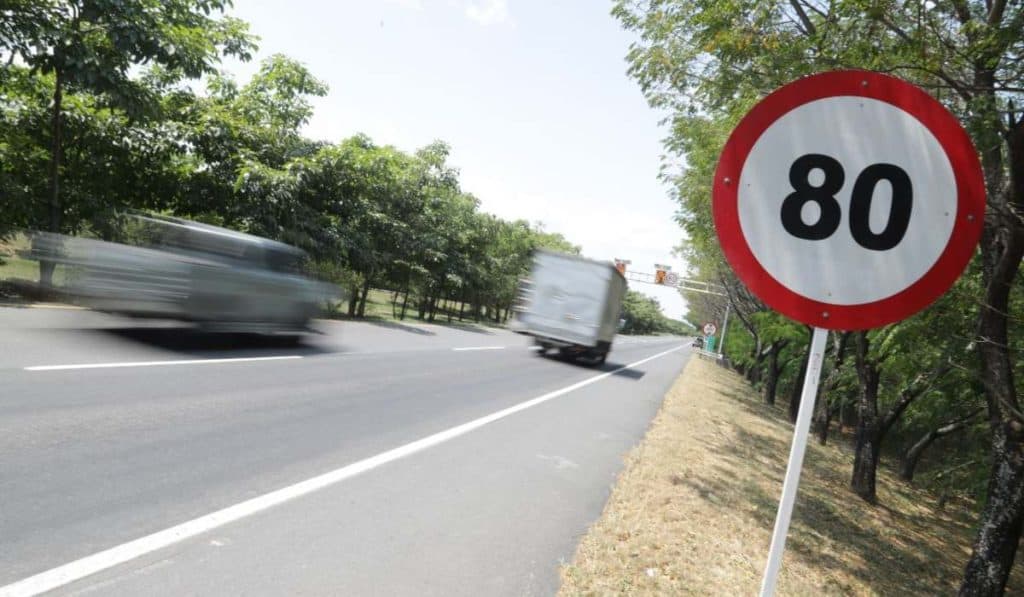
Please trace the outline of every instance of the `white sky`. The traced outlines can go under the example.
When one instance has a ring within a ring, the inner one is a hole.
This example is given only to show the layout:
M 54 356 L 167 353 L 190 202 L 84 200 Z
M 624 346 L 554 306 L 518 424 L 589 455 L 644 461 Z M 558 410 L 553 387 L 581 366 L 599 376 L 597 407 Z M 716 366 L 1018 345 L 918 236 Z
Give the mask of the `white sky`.
M 255 71 L 259 59 L 279 52 L 303 62 L 331 88 L 328 96 L 316 100 L 316 112 L 305 132 L 310 136 L 335 142 L 361 131 L 380 144 L 391 144 L 409 152 L 439 138 L 452 146 L 451 164 L 460 169 L 462 186 L 480 199 L 482 209 L 508 219 L 542 220 L 547 230 L 561 232 L 593 259 L 630 258 L 634 270 L 651 272 L 655 263 L 665 263 L 682 272 L 685 265 L 670 254 L 683 235 L 673 220 L 674 205 L 657 179 L 663 130 L 657 126 L 658 115 L 647 106 L 636 83 L 627 77 L 624 57 L 631 39 L 609 14 L 611 2 L 596 0 L 236 0 L 232 14 L 250 23 L 252 31 L 261 37 L 259 56 L 250 64 L 226 63 L 225 68 L 243 80 Z M 631 282 L 631 287 L 658 298 L 669 317 L 683 318 L 686 303 L 675 290 Z

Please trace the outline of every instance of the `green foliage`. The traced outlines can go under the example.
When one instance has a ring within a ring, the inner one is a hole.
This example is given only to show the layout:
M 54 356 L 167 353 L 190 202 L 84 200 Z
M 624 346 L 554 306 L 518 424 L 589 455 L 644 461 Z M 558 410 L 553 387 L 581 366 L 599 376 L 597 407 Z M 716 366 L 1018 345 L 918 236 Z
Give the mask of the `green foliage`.
M 220 0 L 136 1 L 17 3 L 2 13 L 0 55 L 19 59 L 0 71 L 0 238 L 18 229 L 43 229 L 53 224 L 53 155 L 60 149 L 58 210 L 61 230 L 112 238 L 119 232 L 117 214 L 126 209 L 154 210 L 236 229 L 298 245 L 309 253 L 308 271 L 343 288 L 356 314 L 362 311 L 370 286 L 392 287 L 424 317 L 433 317 L 439 303 L 453 298 L 470 305 L 469 317 L 505 317 L 515 297 L 518 280 L 527 273 L 534 248 L 580 253 L 565 237 L 524 221 L 509 222 L 479 211 L 479 200 L 461 189 L 457 170 L 448 163 L 449 146 L 438 140 L 410 154 L 358 134 L 335 143 L 311 141 L 300 131 L 312 116 L 312 98 L 327 94 L 327 87 L 302 64 L 282 55 L 269 56 L 249 80 L 241 83 L 212 69 L 217 59 L 224 54 L 247 58 L 254 46 L 243 22 L 211 17 L 227 5 Z M 63 141 L 57 148 L 53 140 L 54 97 L 62 98 L 59 112 Z M 183 79 L 205 76 L 204 95 L 182 85 Z
M 656 334 L 663 333 L 683 335 L 693 332 L 691 326 L 679 321 L 668 318 L 663 313 L 657 299 L 642 294 L 633 290 L 627 290 L 623 300 L 622 311 L 623 326 L 620 331 L 625 334 Z
M 629 70 L 651 105 L 665 112 L 669 131 L 663 175 L 678 206 L 677 218 L 687 238 L 679 250 L 691 266 L 690 277 L 736 287 L 740 286 L 723 258 L 711 217 L 711 185 L 719 154 L 730 131 L 755 102 L 778 86 L 805 75 L 837 68 L 865 68 L 896 74 L 927 89 L 963 121 L 984 158 L 991 210 L 1002 214 L 1008 197 L 1006 151 L 1010 130 L 1019 124 L 1024 76 L 1024 7 L 1019 3 L 948 2 L 913 3 L 795 0 L 615 0 L 611 14 L 638 37 L 627 55 Z M 978 351 L 985 338 L 975 339 L 986 274 L 976 262 L 946 296 L 918 316 L 869 334 L 870 356 L 880 364 L 879 408 L 884 414 L 908 391 L 924 389 L 890 432 L 894 446 L 904 448 L 923 434 L 984 403 L 984 375 Z M 779 361 L 801 359 L 807 343 L 807 330 L 741 298 L 734 290 L 729 298 L 688 295 L 691 322 L 720 321 L 726 301 L 747 320 L 731 322 L 725 352 L 738 366 L 763 374 L 765 349 L 778 341 L 785 345 Z M 826 403 L 836 405 L 850 401 L 858 382 L 849 354 L 835 367 L 836 345 L 830 345 L 825 370 Z M 930 461 L 944 470 L 965 462 L 986 462 L 987 426 L 978 424 L 963 432 L 960 439 L 946 445 L 949 462 Z M 1008 353 L 1017 379 L 1024 374 L 1024 339 L 1018 317 L 1010 316 Z M 945 483 L 957 478 L 958 488 L 974 492 L 982 485 L 976 477 L 945 475 Z M 987 223 L 995 238 L 1010 231 L 1013 225 L 994 216 Z M 1024 287 L 1013 284 L 1010 312 L 1017 313 L 1024 305 Z M 790 366 L 784 373 L 783 385 L 797 383 L 798 366 Z
M 15 54 L 35 73 L 58 75 L 72 91 L 88 91 L 104 95 L 116 105 L 137 110 L 144 108 L 139 101 L 150 99 L 152 94 L 129 76 L 133 66 L 147 63 L 160 64 L 168 74 L 181 78 L 197 78 L 210 72 L 220 56 L 229 55 L 247 59 L 255 46 L 246 25 L 236 19 L 211 17 L 230 5 L 227 0 L 15 0 L 4 13 L 4 24 L 0 41 L 0 51 Z

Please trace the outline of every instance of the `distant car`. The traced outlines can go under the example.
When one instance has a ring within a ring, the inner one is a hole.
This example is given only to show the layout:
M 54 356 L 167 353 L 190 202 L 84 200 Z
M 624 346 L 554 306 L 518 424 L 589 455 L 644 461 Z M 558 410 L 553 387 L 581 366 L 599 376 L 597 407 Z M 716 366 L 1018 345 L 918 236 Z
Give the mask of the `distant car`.
M 696 348 L 703 349 L 704 347 L 704 340 L 703 338 L 698 336 L 699 337 L 695 337 L 692 343 L 692 346 Z
M 205 330 L 258 333 L 292 333 L 305 331 L 324 300 L 336 293 L 330 286 L 304 276 L 300 270 L 305 252 L 286 244 L 218 227 L 175 218 L 134 214 L 127 219 L 125 243 L 81 238 L 61 239 L 62 261 L 77 270 L 70 283 L 70 291 L 79 303 L 94 310 L 129 316 L 171 319 L 193 322 Z

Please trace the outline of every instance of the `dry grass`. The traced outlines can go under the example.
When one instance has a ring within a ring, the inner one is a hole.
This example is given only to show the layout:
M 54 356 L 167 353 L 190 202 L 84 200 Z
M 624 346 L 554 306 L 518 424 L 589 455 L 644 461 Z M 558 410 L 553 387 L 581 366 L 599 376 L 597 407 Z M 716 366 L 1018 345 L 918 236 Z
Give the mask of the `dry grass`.
M 660 594 L 752 595 L 758 593 L 793 429 L 780 410 L 763 405 L 737 375 L 695 357 L 674 385 L 643 442 L 631 452 L 603 514 L 580 543 L 573 562 L 564 568 L 561 595 Z M 851 456 L 846 448 L 809 446 L 777 593 L 784 595 L 931 595 L 955 593 L 971 545 L 973 518 L 969 504 L 949 504 L 940 512 L 933 496 L 899 481 L 886 471 L 879 471 L 879 506 L 872 507 L 855 498 L 847 488 Z M 1019 566 L 1010 586 L 1024 587 Z

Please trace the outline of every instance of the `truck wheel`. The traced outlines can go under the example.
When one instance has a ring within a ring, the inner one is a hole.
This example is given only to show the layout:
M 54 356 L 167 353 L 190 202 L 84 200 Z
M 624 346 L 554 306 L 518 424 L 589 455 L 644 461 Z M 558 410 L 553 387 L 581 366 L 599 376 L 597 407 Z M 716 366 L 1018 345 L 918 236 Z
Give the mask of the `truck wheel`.
M 608 352 L 601 352 L 597 354 L 594 362 L 595 366 L 601 366 L 605 364 Z

